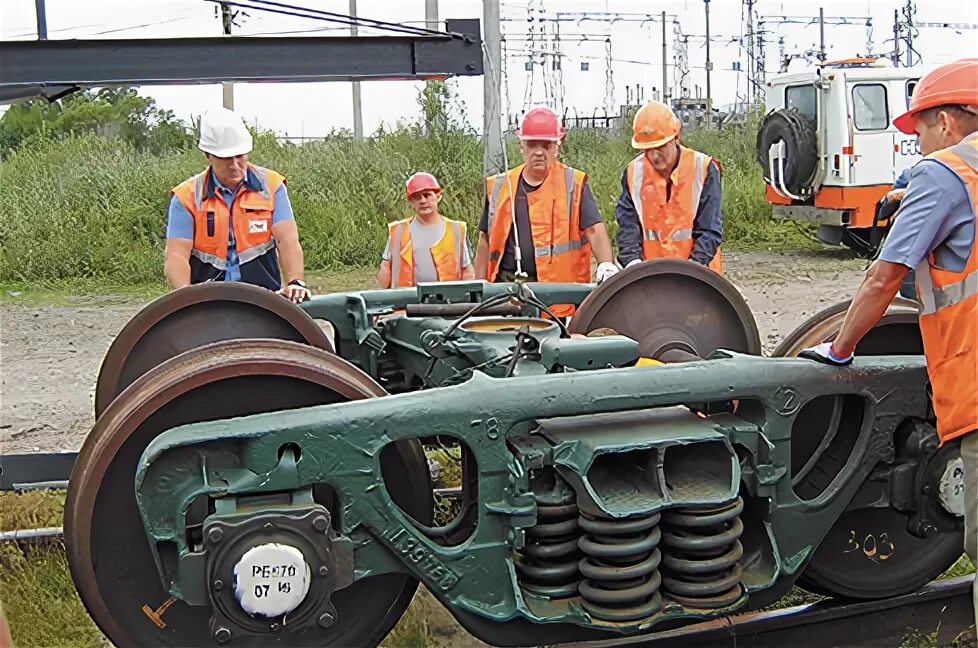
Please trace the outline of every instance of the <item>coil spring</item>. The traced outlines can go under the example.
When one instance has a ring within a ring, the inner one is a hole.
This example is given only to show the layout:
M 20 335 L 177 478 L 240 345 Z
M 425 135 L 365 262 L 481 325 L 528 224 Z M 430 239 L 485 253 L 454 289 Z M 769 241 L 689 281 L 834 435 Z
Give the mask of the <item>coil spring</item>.
M 741 579 L 743 571 L 740 561 L 743 556 L 743 548 L 739 540 L 744 528 L 739 516 L 745 505 L 740 497 L 729 503 L 715 508 L 688 508 L 666 512 L 663 517 L 663 591 L 673 600 L 687 607 L 705 609 L 716 609 L 734 604 L 742 595 Z
M 515 556 L 514 563 L 521 586 L 526 590 L 552 598 L 566 598 L 576 595 L 580 577 L 577 569 L 579 528 L 578 521 L 578 510 L 573 492 L 564 495 L 558 503 L 549 503 L 537 498 L 538 523 L 526 531 L 526 546 Z
M 662 601 L 660 593 L 661 577 L 657 570 L 662 556 L 657 546 L 661 536 L 658 514 L 639 518 L 619 519 L 599 518 L 582 513 L 579 524 L 586 534 L 579 541 L 580 548 L 587 556 L 579 562 L 580 572 L 584 578 L 579 587 L 583 607 L 594 617 L 609 621 L 628 621 L 649 617 L 661 609 Z

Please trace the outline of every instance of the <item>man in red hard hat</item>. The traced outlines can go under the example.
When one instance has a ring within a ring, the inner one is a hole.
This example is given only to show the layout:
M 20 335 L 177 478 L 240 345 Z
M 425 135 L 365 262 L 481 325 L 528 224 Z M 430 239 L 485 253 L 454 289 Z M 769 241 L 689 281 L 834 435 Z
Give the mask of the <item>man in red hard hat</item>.
M 524 163 L 506 172 L 487 178 L 485 207 L 480 221 L 475 266 L 476 277 L 492 281 L 512 281 L 518 278 L 542 282 L 591 282 L 591 251 L 598 262 L 597 281 L 602 281 L 620 269 L 614 262 L 610 238 L 587 181 L 585 173 L 558 162 L 556 158 L 559 145 L 565 133 L 556 114 L 548 108 L 540 107 L 529 111 L 523 119 L 518 137 Z M 565 316 L 573 312 L 573 306 L 560 305 L 558 315 Z
M 958 501 L 965 520 L 965 550 L 974 562 L 978 556 L 978 425 L 978 242 L 975 225 L 978 212 L 978 59 L 964 59 L 940 67 L 924 76 L 914 89 L 908 112 L 894 119 L 894 125 L 905 134 L 916 134 L 924 158 L 913 167 L 908 187 L 878 260 L 869 268 L 835 339 L 805 350 L 799 355 L 832 365 L 849 365 L 861 339 L 879 322 L 910 269 L 914 269 L 919 310 L 919 323 L 932 391 L 932 401 L 940 443 L 959 443 L 964 466 L 964 498 Z M 978 618 L 978 589 L 975 590 L 976 621 Z
M 636 112 L 633 122 L 632 146 L 642 152 L 628 164 L 622 176 L 622 190 L 615 210 L 619 226 L 617 237 L 620 263 L 627 266 L 658 258 L 674 258 L 687 259 L 705 265 L 718 272 L 722 272 L 722 256 L 720 250 L 723 234 L 723 217 L 721 209 L 721 176 L 719 164 L 709 156 L 684 146 L 679 141 L 681 123 L 669 106 L 656 100 L 645 104 Z
M 412 175 L 406 183 L 406 196 L 416 215 L 389 224 L 388 239 L 377 279 L 381 288 L 407 287 L 422 283 L 470 279 L 474 277 L 465 223 L 446 218 L 439 213 L 438 205 L 442 197 L 440 185 L 431 173 L 419 172 Z

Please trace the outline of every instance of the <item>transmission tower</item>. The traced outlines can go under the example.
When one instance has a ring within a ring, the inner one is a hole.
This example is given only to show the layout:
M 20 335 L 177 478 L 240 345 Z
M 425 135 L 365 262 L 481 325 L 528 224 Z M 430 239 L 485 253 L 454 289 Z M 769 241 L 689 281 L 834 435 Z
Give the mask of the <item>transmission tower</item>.
M 755 76 L 756 72 L 755 49 L 754 17 L 753 10 L 754 0 L 744 0 L 746 27 L 747 75 L 748 73 L 748 90 L 747 94 L 748 102 L 753 102 L 756 92 L 756 83 Z
M 916 11 L 915 3 L 911 0 L 907 0 L 903 10 L 903 15 L 905 28 L 906 56 L 906 66 L 910 68 L 913 64 L 913 55 L 915 51 L 913 47 L 913 40 L 917 32 L 914 23 L 914 18 Z
M 746 27 L 746 35 L 748 86 L 748 100 L 752 103 L 763 99 L 765 92 L 765 86 L 766 80 L 764 46 L 765 42 L 764 18 L 758 20 L 759 28 L 755 28 L 755 22 L 759 19 L 754 8 L 756 0 L 744 0 Z
M 760 29 L 756 33 L 755 61 L 754 74 L 754 101 L 760 101 L 765 97 L 766 79 L 765 34 L 765 24 L 763 18 L 759 22 Z
M 612 115 L 614 108 L 614 90 L 612 50 L 612 42 L 610 36 L 605 40 L 606 64 L 606 79 L 604 105 L 606 115 Z
M 688 37 L 682 33 L 681 27 L 678 21 L 674 21 L 673 56 L 674 54 L 674 88 L 678 88 L 678 96 L 682 98 L 689 98 L 689 84 L 688 49 Z

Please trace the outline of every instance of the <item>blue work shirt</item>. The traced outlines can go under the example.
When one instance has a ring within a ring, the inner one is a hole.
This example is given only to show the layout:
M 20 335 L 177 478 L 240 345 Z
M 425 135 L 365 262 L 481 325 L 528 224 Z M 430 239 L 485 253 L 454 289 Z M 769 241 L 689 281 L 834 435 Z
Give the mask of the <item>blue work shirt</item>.
M 880 260 L 904 265 L 914 270 L 933 252 L 937 267 L 954 272 L 962 272 L 974 248 L 975 230 L 975 215 L 969 195 L 961 178 L 937 159 L 924 159 L 912 167 L 909 184 L 879 257 Z
M 722 196 L 719 172 L 715 164 L 709 163 L 707 177 L 700 198 L 692 230 L 694 245 L 691 257 L 691 261 L 706 265 L 714 258 L 723 238 L 723 217 L 721 208 Z M 635 259 L 641 259 L 644 236 L 642 226 L 628 187 L 628 169 L 627 165 L 621 180 L 622 191 L 616 205 L 616 217 L 619 227 L 616 237 L 619 250 L 619 262 L 623 266 Z
M 213 183 L 213 187 L 208 186 L 208 192 L 212 189 L 220 194 L 228 207 L 229 213 L 227 264 L 224 281 L 241 281 L 240 266 L 236 250 L 230 212 L 234 199 L 243 186 L 254 191 L 261 191 L 264 187 L 260 178 L 249 168 L 244 181 L 232 190 L 221 184 L 212 172 L 208 174 L 209 181 Z M 192 215 L 174 195 L 169 203 L 166 238 L 194 240 L 194 223 Z M 274 197 L 274 207 L 272 215 L 272 225 L 294 219 L 294 215 L 284 182 L 278 188 Z

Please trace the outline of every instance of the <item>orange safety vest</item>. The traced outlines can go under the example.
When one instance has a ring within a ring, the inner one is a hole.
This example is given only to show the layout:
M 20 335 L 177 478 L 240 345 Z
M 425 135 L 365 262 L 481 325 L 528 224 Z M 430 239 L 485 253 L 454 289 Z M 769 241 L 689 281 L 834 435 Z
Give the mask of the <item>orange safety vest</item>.
M 243 281 L 277 289 L 281 278 L 277 274 L 277 261 L 262 264 L 263 257 L 274 259 L 275 243 L 271 232 L 275 193 L 285 181 L 284 175 L 249 163 L 249 171 L 259 180 L 260 188 L 256 189 L 245 185 L 235 198 L 230 210 L 225 201 L 214 188 L 210 167 L 173 188 L 172 192 L 194 219 L 194 232 L 191 262 L 192 283 L 223 278 L 227 262 L 229 228 L 233 227 L 235 245 Z
M 690 259 L 694 250 L 693 227 L 701 196 L 708 174 L 708 166 L 713 161 L 711 157 L 681 145 L 679 162 L 671 177 L 673 184 L 671 193 L 667 201 L 667 180 L 654 169 L 643 152 L 629 163 L 626 175 L 627 187 L 640 220 L 643 232 L 642 260 L 669 258 Z M 719 248 L 708 266 L 716 272 L 722 272 L 722 255 Z
M 952 272 L 936 267 L 933 253 L 918 266 L 915 276 L 920 309 L 919 322 L 932 390 L 933 407 L 937 418 L 937 430 L 942 444 L 978 428 L 978 235 L 963 272 Z M 960 177 L 966 188 L 974 210 L 978 215 L 978 135 L 927 157 L 940 161 Z
M 462 261 L 464 257 L 464 248 L 466 241 L 466 226 L 463 222 L 445 218 L 445 230 L 440 240 L 429 249 L 439 282 L 460 280 L 462 276 Z M 409 226 L 414 217 L 397 221 L 389 224 L 389 244 L 391 259 L 391 288 L 415 286 L 414 273 L 413 249 Z
M 591 278 L 591 248 L 586 237 L 580 230 L 581 200 L 586 173 L 555 161 L 544 182 L 534 191 L 527 193 L 527 203 L 536 264 L 537 281 L 551 283 L 562 282 L 589 283 Z M 495 281 L 514 219 L 515 197 L 524 165 L 519 165 L 510 171 L 487 178 L 489 258 L 488 267 L 488 281 Z M 554 304 L 549 307 L 556 316 L 565 317 L 572 315 L 576 309 L 573 304 Z

